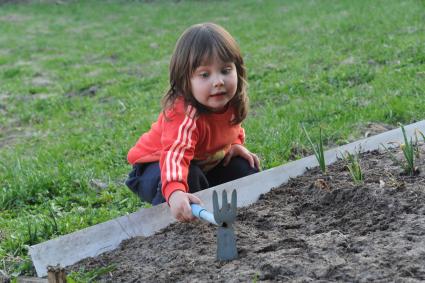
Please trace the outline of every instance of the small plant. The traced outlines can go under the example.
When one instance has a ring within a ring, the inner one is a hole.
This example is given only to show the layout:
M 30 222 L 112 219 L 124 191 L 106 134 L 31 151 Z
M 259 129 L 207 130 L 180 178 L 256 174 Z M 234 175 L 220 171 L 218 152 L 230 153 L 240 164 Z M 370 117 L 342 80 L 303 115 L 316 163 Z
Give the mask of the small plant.
M 359 160 L 359 154 L 352 154 L 348 152 L 346 152 L 346 154 L 342 156 L 347 163 L 346 167 L 348 168 L 354 182 L 357 183 L 362 183 L 364 180 L 364 178 Z
M 425 144 L 425 136 L 420 130 L 416 129 L 415 132 L 416 152 L 415 150 L 416 155 L 415 153 L 417 159 L 421 158 L 420 157 L 420 152 L 418 139 L 418 135 L 420 135 L 422 138 L 422 140 Z
M 257 283 L 259 279 L 259 273 L 258 272 L 254 274 L 252 282 L 255 283 Z
M 303 124 L 302 127 L 302 128 L 307 137 L 308 140 L 313 149 L 315 156 L 319 164 L 322 173 L 326 173 L 326 167 L 324 155 L 323 145 L 322 132 L 322 128 L 319 128 L 319 142 L 318 144 L 314 144 L 310 138 L 310 137 Z
M 415 166 L 415 157 L 419 159 L 419 148 L 417 134 L 416 132 L 415 137 L 415 143 L 411 137 L 409 142 L 403 125 L 400 125 L 403 134 L 404 142 L 399 144 L 400 148 L 402 151 L 406 161 L 405 163 L 401 163 L 395 156 L 391 151 L 390 151 L 382 144 L 381 144 L 388 153 L 390 153 L 390 158 L 396 163 L 403 167 L 405 173 L 412 176 L 419 172 Z M 419 131 L 416 131 L 424 138 L 425 138 L 423 134 Z
M 400 146 L 406 160 L 405 169 L 406 173 L 412 176 L 414 175 L 416 171 L 415 166 L 415 155 L 416 147 L 412 140 L 412 138 L 410 138 L 410 142 L 408 139 L 403 125 L 401 125 L 401 129 L 403 134 L 404 140 L 404 144 L 401 144 Z
M 102 275 L 109 273 L 115 270 L 116 268 L 116 264 L 112 264 L 110 265 L 89 271 L 85 271 L 84 269 L 80 269 L 78 272 L 74 271 L 71 272 L 67 277 L 67 282 L 71 283 L 88 282 L 92 282 Z
M 421 134 L 421 136 L 423 140 L 424 143 L 425 141 L 425 137 L 424 132 L 423 134 L 420 130 L 416 129 L 416 137 L 418 133 L 420 136 Z

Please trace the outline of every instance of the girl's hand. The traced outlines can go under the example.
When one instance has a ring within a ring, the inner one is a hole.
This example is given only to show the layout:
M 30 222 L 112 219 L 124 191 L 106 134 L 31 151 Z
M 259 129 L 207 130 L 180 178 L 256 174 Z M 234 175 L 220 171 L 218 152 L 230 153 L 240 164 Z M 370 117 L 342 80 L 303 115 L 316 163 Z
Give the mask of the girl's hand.
M 239 144 L 233 144 L 228 152 L 224 158 L 223 165 L 223 166 L 227 166 L 227 165 L 233 157 L 239 156 L 242 157 L 247 160 L 252 168 L 256 167 L 259 171 L 260 169 L 260 161 L 258 157 L 253 153 L 252 153 L 247 149 L 243 146 Z
M 178 190 L 173 192 L 169 198 L 168 202 L 170 207 L 171 212 L 174 218 L 181 222 L 188 222 L 193 221 L 196 219 L 192 214 L 190 204 L 192 203 L 201 204 L 201 200 L 197 197 L 189 193 L 185 193 L 185 192 Z

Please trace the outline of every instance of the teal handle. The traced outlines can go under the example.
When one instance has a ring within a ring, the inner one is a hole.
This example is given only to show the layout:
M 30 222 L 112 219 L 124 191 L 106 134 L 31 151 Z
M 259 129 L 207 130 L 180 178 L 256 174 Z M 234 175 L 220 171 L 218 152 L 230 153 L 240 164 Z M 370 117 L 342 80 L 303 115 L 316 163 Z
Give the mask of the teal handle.
M 212 213 L 208 212 L 206 209 L 201 206 L 197 204 L 191 204 L 192 214 L 193 215 L 198 218 L 202 220 L 204 220 L 212 224 L 217 225 L 218 225 Z

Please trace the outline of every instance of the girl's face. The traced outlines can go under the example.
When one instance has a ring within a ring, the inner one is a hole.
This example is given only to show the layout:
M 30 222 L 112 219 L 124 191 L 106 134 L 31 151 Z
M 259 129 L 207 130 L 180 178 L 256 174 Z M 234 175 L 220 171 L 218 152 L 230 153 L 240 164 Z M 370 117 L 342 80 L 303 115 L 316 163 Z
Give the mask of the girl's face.
M 220 60 L 213 60 L 211 63 L 203 64 L 196 69 L 190 79 L 192 93 L 195 99 L 210 110 L 214 112 L 219 112 L 225 110 L 228 103 L 234 96 L 236 93 L 238 80 L 236 67 L 233 62 L 227 63 L 223 62 Z

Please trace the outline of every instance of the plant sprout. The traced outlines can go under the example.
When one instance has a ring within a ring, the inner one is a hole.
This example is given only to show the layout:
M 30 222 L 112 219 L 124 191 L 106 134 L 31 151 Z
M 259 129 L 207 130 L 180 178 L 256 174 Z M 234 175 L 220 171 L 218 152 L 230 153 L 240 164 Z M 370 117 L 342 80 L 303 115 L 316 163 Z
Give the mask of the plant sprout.
M 319 131 L 319 142 L 318 144 L 314 144 L 310 138 L 310 137 L 303 124 L 302 123 L 302 128 L 307 137 L 308 140 L 313 149 L 315 156 L 319 164 L 322 173 L 326 173 L 326 167 L 324 155 L 323 144 L 322 133 L 322 129 L 320 126 Z
M 357 183 L 362 183 L 364 179 L 364 178 L 359 160 L 359 154 L 352 154 L 348 152 L 346 152 L 346 154 L 342 156 L 347 163 L 346 167 L 348 168 L 354 182 Z
M 416 135 L 419 134 L 422 136 L 423 142 L 425 142 L 425 137 L 424 132 L 423 134 L 420 130 L 416 129 Z
M 420 157 L 420 152 L 418 138 L 418 133 L 422 138 L 422 139 L 425 144 L 425 136 L 420 130 L 416 129 L 415 132 L 416 149 L 415 154 L 416 152 L 416 158 L 419 159 Z
M 403 134 L 404 140 L 404 144 L 401 144 L 400 146 L 404 155 L 406 162 L 405 168 L 406 172 L 407 173 L 411 176 L 413 176 L 414 175 L 416 170 L 415 169 L 415 146 L 413 142 L 412 143 L 412 138 L 410 138 L 410 143 L 408 139 L 403 125 L 401 125 L 401 129 Z
M 418 133 L 423 137 L 425 142 L 425 137 L 423 133 L 417 130 L 415 134 L 415 143 L 412 137 L 408 140 L 406 132 L 403 125 L 399 124 L 403 133 L 404 143 L 400 143 L 400 148 L 402 151 L 406 161 L 405 163 L 401 163 L 395 156 L 391 151 L 390 151 L 382 144 L 381 144 L 388 153 L 390 153 L 390 157 L 394 162 L 398 164 L 404 168 L 405 173 L 411 176 L 415 175 L 418 172 L 415 166 L 415 157 L 419 159 L 419 150 L 417 134 Z

